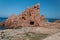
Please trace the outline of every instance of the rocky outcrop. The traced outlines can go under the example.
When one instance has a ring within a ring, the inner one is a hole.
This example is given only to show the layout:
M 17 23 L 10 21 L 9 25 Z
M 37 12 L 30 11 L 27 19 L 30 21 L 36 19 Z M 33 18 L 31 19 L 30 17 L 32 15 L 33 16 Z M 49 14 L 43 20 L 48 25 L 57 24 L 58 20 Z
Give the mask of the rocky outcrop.
M 47 21 L 44 15 L 40 16 L 40 5 L 38 4 L 32 7 L 25 10 L 23 13 L 20 14 L 20 15 L 16 16 L 13 14 L 5 22 L 2 22 L 0 23 L 0 26 L 5 26 L 6 28 L 9 28 L 9 29 L 6 29 L 6 30 L 0 30 L 0 40 L 20 40 L 21 39 L 21 40 L 32 40 L 32 37 L 34 40 L 37 40 L 38 39 L 38 40 L 42 40 L 41 38 L 44 38 L 47 37 L 46 35 L 51 35 L 60 32 L 60 29 L 59 28 L 60 28 L 60 23 L 55 23 L 54 21 L 52 24 L 51 22 L 47 22 Z M 33 37 L 31 33 L 36 34 Z M 48 37 L 48 40 L 52 38 Z M 20 29 L 16 29 L 16 28 L 20 28 Z M 41 34 L 41 35 L 37 35 L 37 34 Z M 47 38 L 43 40 L 47 40 Z M 54 40 L 56 39 L 56 36 Z M 59 37 L 58 38 L 60 40 Z M 42 34 L 43 34 L 43 37 Z M 21 27 L 23 27 L 21 28 Z M 10 28 L 12 28 L 10 29 Z M 36 36 L 35 36 L 36 35 Z
M 30 8 L 26 9 L 26 11 L 25 11 L 21 14 L 16 17 L 15 15 L 12 15 L 6 20 L 5 25 L 6 28 L 15 28 L 28 27 L 35 27 L 40 26 L 40 18 L 41 20 L 40 15 L 40 4 L 38 4 Z M 45 16 L 42 16 L 42 21 L 44 18 L 43 17 Z
M 8 28 L 12 28 L 16 26 L 16 19 L 17 17 L 13 14 L 6 20 L 5 25 L 5 27 Z
M 37 5 L 33 6 L 35 7 L 29 8 L 20 15 L 18 16 L 17 20 L 21 20 L 17 22 L 20 22 L 17 24 L 21 24 L 22 27 L 26 26 L 24 27 L 32 26 L 30 27 L 35 26 L 37 26 L 35 25 L 39 26 L 40 16 L 40 5 L 39 4 Z
M 15 28 L 28 27 L 39 27 L 52 28 L 60 28 L 60 22 L 59 24 L 60 21 L 53 22 L 49 22 L 47 21 L 45 16 L 43 15 L 40 16 L 40 4 L 38 4 L 32 7 L 27 9 L 23 12 L 17 16 L 16 17 L 13 13 L 5 22 L 1 23 L 0 22 L 0 26 L 5 26 L 7 28 Z

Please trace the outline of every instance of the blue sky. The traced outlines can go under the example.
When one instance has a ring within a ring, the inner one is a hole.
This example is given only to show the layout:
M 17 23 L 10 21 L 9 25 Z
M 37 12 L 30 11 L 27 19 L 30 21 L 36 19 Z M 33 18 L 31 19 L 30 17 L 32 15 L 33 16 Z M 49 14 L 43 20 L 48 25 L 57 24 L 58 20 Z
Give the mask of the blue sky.
M 19 14 L 25 11 L 25 9 L 30 7 L 38 3 L 40 3 L 40 14 L 42 15 L 43 14 L 48 18 L 60 18 L 60 0 L 0 0 L 0 17 L 8 17 L 12 14 L 18 15 Z

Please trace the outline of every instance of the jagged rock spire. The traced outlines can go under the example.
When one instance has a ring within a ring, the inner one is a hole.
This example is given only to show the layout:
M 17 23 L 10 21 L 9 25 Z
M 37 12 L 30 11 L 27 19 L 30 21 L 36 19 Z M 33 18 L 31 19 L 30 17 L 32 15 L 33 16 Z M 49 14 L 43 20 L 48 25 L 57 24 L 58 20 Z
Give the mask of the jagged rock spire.
M 38 9 L 40 9 L 40 4 L 39 3 L 34 6 L 34 7 Z

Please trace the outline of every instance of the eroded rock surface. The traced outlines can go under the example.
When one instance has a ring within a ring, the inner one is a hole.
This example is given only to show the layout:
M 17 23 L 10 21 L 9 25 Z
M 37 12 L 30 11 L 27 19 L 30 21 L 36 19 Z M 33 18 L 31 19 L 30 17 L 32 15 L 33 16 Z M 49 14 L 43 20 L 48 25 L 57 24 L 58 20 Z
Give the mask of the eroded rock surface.
M 6 21 L 7 22 L 1 23 L 0 22 L 0 26 L 5 26 L 7 28 L 15 28 L 28 27 L 39 27 L 52 28 L 60 28 L 60 23 L 54 22 L 48 22 L 45 17 L 44 15 L 40 16 L 40 4 L 38 4 L 32 7 L 27 9 L 23 12 L 17 16 L 16 17 L 13 13 Z M 59 22 L 59 21 L 58 20 L 58 22 Z
M 16 21 L 17 17 L 13 14 L 6 20 L 5 25 L 6 28 L 11 28 L 15 27 L 17 22 Z
M 41 27 L 24 27 L 20 29 L 12 29 L 0 30 L 0 40 L 39 40 L 46 39 L 44 38 L 51 36 L 49 35 L 54 35 L 56 33 L 60 32 L 60 29 L 52 29 Z
M 12 15 L 6 20 L 5 25 L 6 28 L 15 28 L 28 27 L 36 27 L 40 25 L 40 4 L 38 4 L 34 6 L 25 10 L 24 12 L 16 17 L 15 15 Z
M 60 40 L 60 32 L 57 33 L 44 39 L 42 40 Z

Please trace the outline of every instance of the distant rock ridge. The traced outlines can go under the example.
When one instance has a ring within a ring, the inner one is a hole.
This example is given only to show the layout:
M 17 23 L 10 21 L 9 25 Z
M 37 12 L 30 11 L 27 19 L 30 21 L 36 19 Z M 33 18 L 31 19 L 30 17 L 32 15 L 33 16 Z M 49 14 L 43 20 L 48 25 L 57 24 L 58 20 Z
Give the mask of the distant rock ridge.
M 40 4 L 38 4 L 34 6 L 25 10 L 22 14 L 20 14 L 17 16 L 16 16 L 13 14 L 6 20 L 4 26 L 7 28 L 15 28 L 28 27 L 36 27 L 40 26 L 40 22 L 41 20 L 45 20 L 45 16 L 44 15 L 40 16 Z

